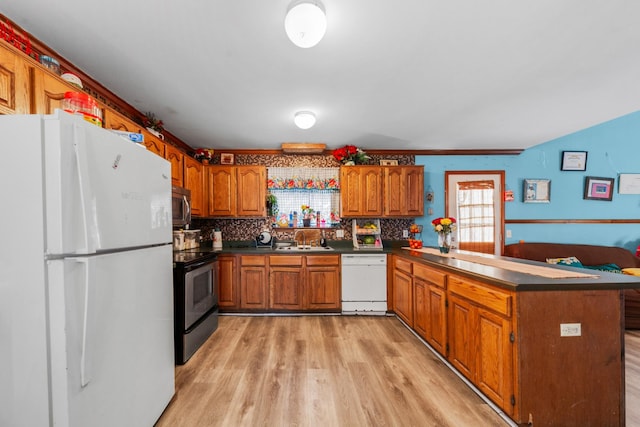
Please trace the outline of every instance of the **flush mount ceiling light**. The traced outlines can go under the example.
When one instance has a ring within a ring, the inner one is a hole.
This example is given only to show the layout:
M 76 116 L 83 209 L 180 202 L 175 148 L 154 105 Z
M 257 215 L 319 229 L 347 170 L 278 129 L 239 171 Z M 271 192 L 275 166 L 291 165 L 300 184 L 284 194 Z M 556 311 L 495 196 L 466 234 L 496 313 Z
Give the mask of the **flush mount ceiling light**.
M 294 114 L 294 121 L 295 125 L 301 129 L 305 130 L 313 127 L 316 122 L 316 117 L 314 113 L 309 111 L 300 111 Z
M 285 18 L 285 28 L 288 38 L 297 46 L 303 48 L 309 48 L 315 46 L 324 37 L 327 27 L 327 21 L 323 5 L 318 1 L 303 0 L 301 1 L 294 1 L 290 6 Z

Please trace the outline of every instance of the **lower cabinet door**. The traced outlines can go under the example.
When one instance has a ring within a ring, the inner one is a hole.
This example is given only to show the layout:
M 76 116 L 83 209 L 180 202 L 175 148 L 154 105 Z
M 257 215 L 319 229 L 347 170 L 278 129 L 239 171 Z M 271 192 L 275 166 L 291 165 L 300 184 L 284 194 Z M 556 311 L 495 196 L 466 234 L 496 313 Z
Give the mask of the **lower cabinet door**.
M 263 309 L 267 308 L 268 295 L 267 290 L 267 276 L 266 267 L 255 266 L 257 267 L 248 266 L 250 267 L 241 267 L 240 274 L 240 281 L 241 289 L 240 294 L 241 308 Z
M 296 267 L 271 267 L 270 276 L 270 288 L 269 308 L 278 309 L 300 310 L 303 306 L 302 290 L 303 278 L 303 269 Z
M 340 275 L 338 267 L 308 267 L 307 272 L 307 284 L 306 288 L 307 302 L 306 306 L 310 309 L 316 309 L 339 310 L 341 305 L 341 288 Z

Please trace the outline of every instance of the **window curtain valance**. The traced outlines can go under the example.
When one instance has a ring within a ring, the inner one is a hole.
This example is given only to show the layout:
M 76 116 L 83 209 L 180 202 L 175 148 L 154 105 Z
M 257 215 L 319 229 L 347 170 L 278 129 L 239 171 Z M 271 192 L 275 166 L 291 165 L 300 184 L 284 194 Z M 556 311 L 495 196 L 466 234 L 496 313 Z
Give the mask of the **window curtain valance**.
M 294 168 L 280 167 L 268 168 L 268 189 L 273 190 L 303 190 L 326 191 L 339 191 L 340 187 L 339 178 L 339 168 L 316 168 L 298 167 Z

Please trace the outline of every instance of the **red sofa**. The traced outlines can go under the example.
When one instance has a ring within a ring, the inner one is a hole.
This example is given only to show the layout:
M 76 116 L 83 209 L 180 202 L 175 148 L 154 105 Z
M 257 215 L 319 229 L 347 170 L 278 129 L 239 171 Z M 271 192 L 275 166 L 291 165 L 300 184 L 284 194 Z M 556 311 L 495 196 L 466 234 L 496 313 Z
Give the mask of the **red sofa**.
M 621 268 L 640 268 L 640 259 L 624 248 L 616 247 L 592 245 L 576 244 L 522 242 L 517 244 L 505 245 L 504 252 L 505 256 L 545 262 L 547 258 L 554 258 L 575 257 L 585 266 L 594 266 L 608 264 L 615 264 Z M 628 289 L 624 291 L 625 297 L 625 329 L 640 329 L 640 289 Z

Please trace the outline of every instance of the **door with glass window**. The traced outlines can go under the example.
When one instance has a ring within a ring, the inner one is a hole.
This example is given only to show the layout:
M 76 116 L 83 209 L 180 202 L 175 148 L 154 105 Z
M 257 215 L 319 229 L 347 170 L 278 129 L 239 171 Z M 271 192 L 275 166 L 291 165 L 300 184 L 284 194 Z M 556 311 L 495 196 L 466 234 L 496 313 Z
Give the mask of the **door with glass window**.
M 502 231 L 504 227 L 504 204 L 502 195 L 504 186 L 504 171 L 445 171 L 445 182 L 446 204 L 445 211 L 447 216 L 456 218 L 458 226 L 455 235 L 455 244 L 458 249 L 501 255 L 503 244 Z

